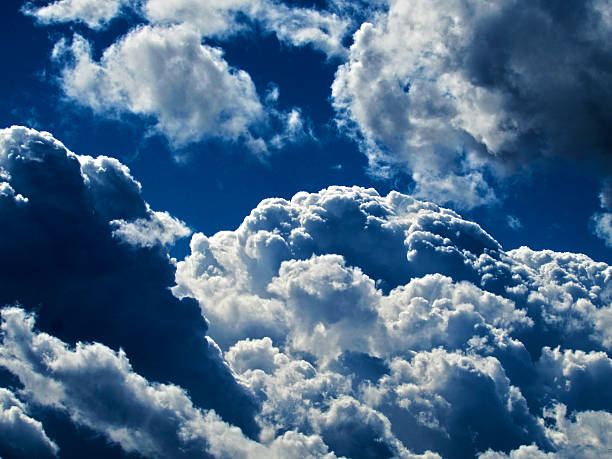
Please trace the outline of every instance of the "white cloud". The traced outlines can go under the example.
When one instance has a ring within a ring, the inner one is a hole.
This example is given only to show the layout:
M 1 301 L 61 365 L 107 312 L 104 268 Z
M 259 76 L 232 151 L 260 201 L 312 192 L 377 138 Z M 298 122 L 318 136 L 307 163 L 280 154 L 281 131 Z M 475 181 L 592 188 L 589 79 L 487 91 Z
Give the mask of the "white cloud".
M 259 25 L 266 32 L 275 34 L 281 42 L 297 46 L 310 45 L 330 56 L 343 56 L 347 53 L 342 41 L 348 31 L 349 20 L 329 12 L 306 8 L 290 7 L 281 2 L 266 0 L 232 0 L 228 1 L 216 0 L 204 2 L 196 0 L 177 0 L 170 2 L 162 0 L 146 0 L 142 8 L 147 19 L 152 23 L 167 24 L 192 24 L 205 37 L 217 37 L 224 38 L 251 29 L 251 24 L 246 23 L 245 18 Z
M 231 68 L 223 58 L 221 50 L 200 43 L 199 33 L 187 27 L 152 27 L 146 26 L 134 30 L 105 50 L 100 62 L 93 61 L 89 44 L 76 34 L 69 48 L 61 41 L 54 51 L 56 58 L 69 57 L 74 61 L 63 69 L 62 85 L 67 96 L 98 112 L 131 113 L 153 117 L 157 122 L 154 128 L 178 145 L 213 137 L 234 141 L 241 139 L 255 146 L 258 139 L 251 134 L 250 127 L 264 120 L 264 109 L 259 100 L 254 86 L 248 74 Z
M 34 317 L 17 308 L 4 308 L 2 312 L 2 344 L 0 348 L 0 364 L 15 374 L 24 386 L 21 391 L 32 403 L 65 411 L 75 423 L 84 425 L 103 435 L 129 453 L 137 452 L 147 457 L 208 457 L 208 452 L 215 457 L 283 458 L 298 457 L 334 457 L 319 438 L 288 432 L 263 445 L 246 438 L 239 429 L 224 422 L 212 411 L 203 411 L 194 406 L 184 390 L 174 385 L 151 383 L 133 371 L 123 350 L 116 352 L 101 344 L 78 343 L 74 349 L 52 336 L 34 331 Z M 39 424 L 22 416 L 20 421 L 28 423 L 42 435 L 50 450 L 54 446 L 45 436 Z
M 57 445 L 51 440 L 47 436 L 40 422 L 30 417 L 27 413 L 27 406 L 17 398 L 14 393 L 4 388 L 0 388 L 0 452 L 4 452 L 8 454 L 33 457 L 46 457 L 55 456 L 58 451 Z
M 231 67 L 224 59 L 222 50 L 202 43 L 200 33 L 188 25 L 144 26 L 134 29 L 106 49 L 98 63 L 92 59 L 90 44 L 80 35 L 75 34 L 69 46 L 64 39 L 57 43 L 53 53 L 54 59 L 63 62 L 61 84 L 67 97 L 105 116 L 121 116 L 125 114 L 134 114 L 153 121 L 152 130 L 165 136 L 173 146 L 178 147 L 208 139 L 219 139 L 229 142 L 240 142 L 257 155 L 267 154 L 269 146 L 278 150 L 288 143 L 302 141 L 312 135 L 306 127 L 299 110 L 293 109 L 286 113 L 262 104 L 250 76 L 246 72 Z M 279 133 L 270 133 L 272 120 L 281 127 Z
M 612 424 L 612 415 L 605 411 L 582 411 L 568 415 L 566 405 L 558 404 L 551 409 L 546 411 L 545 416 L 552 425 L 546 429 L 547 435 L 554 446 L 554 452 L 544 452 L 534 445 L 528 446 L 522 446 L 517 450 L 512 451 L 508 454 L 490 451 L 479 456 L 480 459 L 550 459 L 554 458 L 569 459 L 579 457 L 587 459 L 593 459 L 605 457 L 609 457 L 612 450 L 612 440 L 609 434 Z
M 189 236 L 192 232 L 183 222 L 173 217 L 166 212 L 151 212 L 149 219 L 137 219 L 133 221 L 119 220 L 114 220 L 109 223 L 115 228 L 112 235 L 129 244 L 145 247 L 150 247 L 158 244 L 165 245 L 170 245 L 174 244 L 176 240 Z
M 548 155 L 590 156 L 607 163 L 604 153 L 610 149 L 608 133 L 612 122 L 609 116 L 598 117 L 612 97 L 607 84 L 610 47 L 606 37 L 610 34 L 610 25 L 600 5 L 589 2 L 570 12 L 556 5 L 518 1 L 448 0 L 403 2 L 398 0 L 387 0 L 388 11 L 374 13 L 354 35 L 348 62 L 339 67 L 331 90 L 340 125 L 357 137 L 372 166 L 380 171 L 404 170 L 412 176 L 419 196 L 468 208 L 495 201 L 494 182 L 503 177 L 504 163 L 540 156 L 544 150 Z M 569 68 L 582 68 L 584 78 Z
M 31 4 L 27 4 L 24 9 L 25 14 L 34 16 L 39 22 L 44 24 L 70 22 L 75 21 L 84 23 L 89 27 L 93 29 L 99 29 L 106 25 L 119 14 L 123 6 L 127 4 L 129 0 L 58 0 L 45 6 L 37 7 Z
M 542 417 L 546 406 L 563 402 L 573 410 L 607 409 L 607 398 L 588 398 L 609 383 L 607 354 L 611 341 L 609 334 L 612 268 L 582 255 L 531 250 L 525 247 L 507 252 L 481 228 L 452 211 L 394 192 L 382 197 L 372 189 L 333 187 L 314 193 L 299 193 L 290 200 L 270 199 L 262 201 L 235 231 L 221 232 L 210 237 L 195 233 L 191 245 L 191 255 L 177 265 L 175 294 L 196 297 L 210 323 L 210 334 L 219 342 L 231 367 L 262 401 L 260 420 L 266 433 L 288 428 L 318 433 L 337 455 L 350 450 L 327 421 L 337 419 L 336 428 L 362 432 L 361 451 L 374 451 L 376 445 L 396 455 L 434 451 L 446 455 L 472 455 L 490 449 L 526 453 L 552 448 Z M 340 412 L 362 413 L 341 417 Z

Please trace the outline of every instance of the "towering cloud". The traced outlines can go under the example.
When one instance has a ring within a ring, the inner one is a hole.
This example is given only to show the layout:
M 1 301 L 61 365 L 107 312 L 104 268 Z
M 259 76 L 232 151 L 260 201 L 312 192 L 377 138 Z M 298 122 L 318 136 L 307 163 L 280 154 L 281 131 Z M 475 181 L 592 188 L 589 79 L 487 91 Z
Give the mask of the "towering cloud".
M 608 400 L 585 395 L 599 393 L 609 380 L 610 267 L 582 255 L 532 251 L 526 247 L 507 252 L 478 225 L 449 210 L 392 191 L 387 197 L 368 189 L 334 187 L 315 193 L 299 193 L 290 200 L 265 199 L 234 232 L 192 236 L 191 255 L 177 265 L 175 295 L 196 297 L 211 325 L 210 334 L 219 342 L 231 366 L 262 400 L 261 424 L 275 429 L 294 428 L 319 434 L 337 455 L 386 457 L 435 451 L 445 457 L 469 457 L 488 451 L 525 451 L 535 444 L 534 451 L 566 451 L 559 441 L 559 432 L 572 423 L 570 413 L 588 417 L 588 410 L 608 410 Z M 560 403 L 569 411 L 555 419 L 558 427 L 545 428 L 544 418 Z M 347 443 L 347 430 L 360 432 L 358 441 Z M 577 440 L 566 440 L 572 449 Z
M 170 227 L 158 225 L 160 214 L 151 211 L 140 195 L 140 185 L 130 176 L 127 168 L 112 158 L 74 155 L 49 134 L 18 127 L 0 131 L 0 164 L 5 187 L 15 191 L 0 196 L 0 251 L 4 254 L 0 273 L 0 304 L 20 304 L 30 310 L 36 310 L 40 329 L 71 344 L 81 341 L 103 343 L 116 351 L 123 348 L 136 371 L 148 379 L 162 383 L 170 382 L 182 386 L 199 407 L 216 410 L 223 419 L 241 427 L 247 435 L 256 435 L 259 429 L 254 420 L 257 405 L 246 389 L 236 381 L 220 355 L 217 346 L 205 336 L 207 326 L 196 304 L 188 300 L 179 301 L 168 291 L 174 280 L 174 265 L 162 244 L 176 236 L 177 220 Z M 143 226 L 154 225 L 157 232 L 154 238 L 150 232 L 144 241 L 128 225 Z M 122 233 L 111 222 L 124 221 Z

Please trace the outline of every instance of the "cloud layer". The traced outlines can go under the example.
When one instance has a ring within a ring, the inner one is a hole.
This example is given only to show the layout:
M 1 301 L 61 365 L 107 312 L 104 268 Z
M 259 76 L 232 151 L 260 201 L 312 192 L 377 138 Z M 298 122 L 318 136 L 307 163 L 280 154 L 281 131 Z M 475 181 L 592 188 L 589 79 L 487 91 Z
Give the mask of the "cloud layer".
M 25 454 L 27 447 L 51 456 L 67 446 L 56 434 L 69 423 L 101 436 L 120 451 L 152 457 L 472 457 L 571 456 L 607 454 L 612 398 L 605 395 L 611 380 L 612 267 L 579 254 L 534 251 L 526 247 L 508 252 L 477 224 L 448 209 L 395 192 L 382 196 L 373 189 L 332 187 L 313 193 L 298 193 L 290 200 L 264 199 L 235 231 L 192 235 L 190 255 L 178 263 L 169 258 L 165 247 L 191 231 L 167 213 L 152 211 L 140 195 L 140 186 L 117 160 L 76 155 L 49 134 L 15 127 L 0 132 L 2 247 L 5 267 L 0 276 L 3 309 L 0 364 L 11 378 L 2 376 L 0 429 L 9 432 L 0 443 L 9 454 Z

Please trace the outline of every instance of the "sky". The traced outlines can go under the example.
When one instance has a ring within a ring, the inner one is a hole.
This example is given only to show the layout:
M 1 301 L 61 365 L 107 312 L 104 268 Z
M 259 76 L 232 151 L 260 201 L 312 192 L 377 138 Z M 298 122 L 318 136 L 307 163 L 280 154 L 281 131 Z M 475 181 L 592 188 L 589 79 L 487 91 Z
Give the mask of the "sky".
M 612 449 L 612 398 L 604 396 L 612 380 L 612 90 L 612 4 L 607 0 L 561 2 L 554 0 L 326 0 L 5 0 L 1 13 L 0 137 L 0 457 L 427 457 L 606 457 Z

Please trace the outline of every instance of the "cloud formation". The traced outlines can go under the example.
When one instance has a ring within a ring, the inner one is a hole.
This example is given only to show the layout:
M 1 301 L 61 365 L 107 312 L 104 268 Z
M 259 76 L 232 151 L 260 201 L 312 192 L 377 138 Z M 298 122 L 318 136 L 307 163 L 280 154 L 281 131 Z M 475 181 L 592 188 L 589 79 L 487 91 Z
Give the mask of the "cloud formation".
M 255 124 L 264 122 L 265 112 L 249 75 L 244 72 L 231 68 L 223 58 L 221 50 L 202 44 L 200 35 L 193 29 L 181 26 L 169 27 L 156 27 L 146 26 L 133 30 L 105 51 L 99 63 L 92 60 L 90 45 L 82 36 L 75 35 L 70 45 L 60 42 L 53 53 L 58 59 L 69 58 L 72 63 L 63 68 L 62 85 L 67 96 L 98 112 L 130 113 L 153 117 L 157 122 L 154 128 L 179 145 L 214 137 L 232 141 L 241 139 L 254 148 L 265 148 L 250 130 Z
M 66 422 L 101 436 L 124 452 L 151 457 L 387 457 L 426 458 L 575 456 L 607 451 L 612 398 L 605 395 L 611 381 L 612 267 L 583 255 L 521 248 L 507 251 L 477 224 L 448 209 L 395 192 L 382 196 L 373 189 L 332 187 L 313 193 L 300 192 L 291 199 L 264 199 L 235 231 L 192 235 L 190 255 L 175 265 L 165 247 L 190 231 L 167 213 L 151 211 L 126 167 L 107 157 L 76 156 L 49 134 L 17 127 L 0 132 L 0 161 L 4 193 L 0 197 L 0 246 L 6 262 L 0 276 L 2 315 L 0 366 L 16 380 L 2 379 L 0 428 L 12 432 L 0 445 L 9 449 L 16 434 L 45 454 L 61 453 L 66 440 L 55 435 Z
M 235 231 L 192 236 L 191 255 L 177 265 L 175 295 L 196 297 L 210 323 L 209 332 L 221 346 L 231 367 L 262 401 L 260 418 L 264 431 L 291 428 L 320 435 L 337 455 L 379 457 L 440 453 L 444 457 L 469 457 L 485 452 L 533 449 L 544 454 L 564 451 L 559 439 L 564 426 L 592 411 L 610 410 L 608 399 L 587 395 L 600 393 L 610 380 L 610 267 L 582 255 L 548 251 L 536 252 L 525 247 L 507 252 L 483 229 L 452 211 L 394 192 L 382 197 L 372 189 L 332 187 L 317 193 L 299 193 L 290 200 L 265 199 Z M 544 420 L 555 405 L 568 408 L 553 430 Z M 347 443 L 345 431 L 360 431 L 359 442 Z M 570 448 L 578 446 L 575 440 L 566 440 Z
M 612 26 L 609 3 L 601 1 L 589 1 L 571 7 L 553 2 L 504 1 L 500 2 L 446 0 L 405 2 L 388 0 L 388 11 L 374 16 L 355 33 L 348 62 L 339 68 L 331 91 L 341 127 L 353 132 L 374 168 L 400 168 L 409 173 L 414 181 L 416 193 L 440 202 L 451 202 L 458 206 L 471 207 L 492 202 L 495 198 L 491 174 L 500 174 L 499 166 L 516 160 L 527 161 L 552 156 L 585 158 L 603 165 L 606 173 L 610 172 L 611 131 L 612 121 L 606 108 L 612 99 L 609 83 L 612 66 L 612 52 L 608 39 Z
M 37 7 L 29 3 L 22 10 L 27 14 L 33 16 L 42 24 L 46 24 L 68 22 L 81 22 L 93 29 L 100 29 L 105 26 L 120 13 L 121 9 L 129 3 L 129 0 L 57 0 L 45 6 Z
M 56 455 L 58 448 L 56 444 L 48 438 L 40 422 L 28 416 L 25 404 L 21 401 L 10 391 L 0 387 L 0 453 L 5 457 L 25 456 L 36 457 L 51 457 Z
M 140 195 L 140 184 L 132 178 L 127 168 L 114 159 L 103 157 L 76 156 L 49 134 L 20 127 L 0 130 L 0 161 L 6 182 L 24 198 L 19 200 L 12 195 L 0 196 L 0 247 L 4 261 L 0 274 L 0 304 L 21 304 L 29 310 L 36 310 L 39 329 L 73 345 L 79 341 L 103 343 L 116 352 L 121 348 L 128 355 L 134 370 L 152 382 L 172 383 L 183 387 L 198 407 L 215 410 L 224 420 L 240 427 L 248 435 L 255 436 L 259 429 L 254 419 L 258 405 L 246 388 L 236 381 L 214 342 L 205 336 L 207 325 L 196 304 L 190 300 L 179 301 L 168 291 L 174 280 L 174 265 L 163 246 L 176 236 L 176 229 L 165 233 L 158 227 L 161 214 L 151 211 Z M 155 232 L 144 235 L 133 230 L 154 227 Z M 123 232 L 117 233 L 116 220 L 123 220 Z
M 194 406 L 184 390 L 174 385 L 151 383 L 133 371 L 126 355 L 122 350 L 116 352 L 99 343 L 87 344 L 78 342 L 73 350 L 56 338 L 34 330 L 34 317 L 17 308 L 6 308 L 1 311 L 3 339 L 0 349 L 0 364 L 15 374 L 23 385 L 21 392 L 27 400 L 42 406 L 65 411 L 75 423 L 88 427 L 120 445 L 125 452 L 154 458 L 179 457 L 199 458 L 214 457 L 322 457 L 333 458 L 321 440 L 291 432 L 285 434 L 266 445 L 259 444 L 247 438 L 240 430 L 225 423 L 213 411 L 204 411 Z M 4 400 L 17 408 L 6 412 L 7 416 L 15 418 L 13 430 L 21 429 L 27 435 L 26 425 L 40 435 L 51 452 L 57 452 L 57 448 L 44 434 L 39 424 L 16 411 L 24 405 L 12 398 Z M 25 444 L 32 448 L 37 444 L 28 440 Z M 0 396 L 11 394 L 0 388 Z

